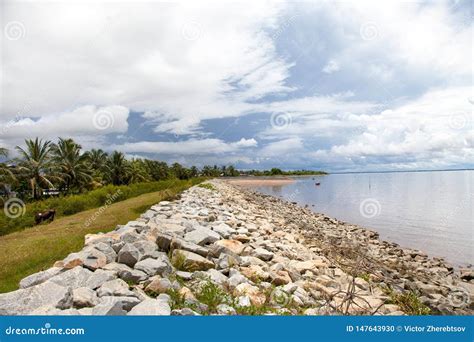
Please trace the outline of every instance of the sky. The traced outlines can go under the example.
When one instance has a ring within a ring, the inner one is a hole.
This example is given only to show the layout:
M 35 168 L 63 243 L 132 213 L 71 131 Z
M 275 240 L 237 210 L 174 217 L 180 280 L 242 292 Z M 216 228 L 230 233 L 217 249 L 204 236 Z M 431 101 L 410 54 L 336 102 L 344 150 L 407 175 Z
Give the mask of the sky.
M 207 164 L 233 165 L 241 169 L 314 169 L 330 171 L 368 171 L 474 168 L 473 92 L 472 83 L 473 39 L 473 16 L 470 0 L 422 1 L 221 1 L 191 1 L 187 2 L 135 1 L 6 1 L 1 2 L 1 50 L 0 146 L 8 148 L 14 158 L 14 147 L 35 136 L 55 141 L 59 137 L 72 137 L 86 149 L 101 148 L 107 151 L 120 150 L 130 158 L 142 157 L 199 166 Z

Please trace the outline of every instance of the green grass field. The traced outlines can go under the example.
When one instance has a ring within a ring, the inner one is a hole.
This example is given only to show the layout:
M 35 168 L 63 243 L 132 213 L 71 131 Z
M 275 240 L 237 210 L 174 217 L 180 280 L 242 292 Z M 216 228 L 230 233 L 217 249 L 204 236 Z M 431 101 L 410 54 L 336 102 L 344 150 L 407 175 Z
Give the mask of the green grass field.
M 72 215 L 59 218 L 52 223 L 40 225 L 0 237 L 0 293 L 11 291 L 17 289 L 19 281 L 24 277 L 52 266 L 55 261 L 62 259 L 70 253 L 82 249 L 85 234 L 111 231 L 119 224 L 124 224 L 136 218 L 154 204 L 162 200 L 171 199 L 187 188 L 202 181 L 204 179 L 192 179 L 188 181 L 179 181 L 174 183 L 167 189 L 138 196 L 111 205 L 102 213 L 87 227 L 83 224 L 96 212 L 97 208 L 88 210 Z

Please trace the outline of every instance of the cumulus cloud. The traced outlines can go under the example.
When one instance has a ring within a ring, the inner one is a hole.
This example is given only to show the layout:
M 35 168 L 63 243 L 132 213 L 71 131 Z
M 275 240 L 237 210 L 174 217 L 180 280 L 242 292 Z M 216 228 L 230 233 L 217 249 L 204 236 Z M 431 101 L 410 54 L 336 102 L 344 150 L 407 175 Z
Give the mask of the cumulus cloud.
M 257 143 L 254 139 L 242 139 L 236 142 L 227 143 L 219 139 L 190 139 L 188 140 L 170 142 L 158 141 L 144 141 L 133 143 L 127 143 L 113 146 L 110 148 L 130 153 L 135 153 L 139 152 L 143 153 L 162 154 L 195 155 L 218 154 L 234 152 L 242 148 L 256 147 Z
M 0 144 L 11 148 L 25 138 L 66 136 L 76 138 L 85 148 L 98 147 L 122 150 L 131 155 L 147 154 L 190 163 L 195 155 L 207 163 L 241 163 L 247 166 L 267 166 L 284 161 L 287 167 L 316 167 L 323 164 L 326 169 L 352 169 L 453 167 L 473 164 L 472 116 L 471 69 L 472 23 L 468 1 L 411 2 L 389 1 L 359 1 L 306 3 L 209 1 L 196 3 L 169 3 L 157 1 L 119 3 L 104 1 L 80 3 L 2 1 L 2 29 L 8 22 L 20 22 L 24 29 L 20 39 L 12 39 L 5 33 L 1 35 L 2 63 L 0 122 Z M 253 121 L 228 137 L 219 135 L 223 130 L 208 123 L 252 114 Z M 281 128 L 271 119 L 282 114 L 287 119 Z M 140 125 L 152 127 L 147 134 Z

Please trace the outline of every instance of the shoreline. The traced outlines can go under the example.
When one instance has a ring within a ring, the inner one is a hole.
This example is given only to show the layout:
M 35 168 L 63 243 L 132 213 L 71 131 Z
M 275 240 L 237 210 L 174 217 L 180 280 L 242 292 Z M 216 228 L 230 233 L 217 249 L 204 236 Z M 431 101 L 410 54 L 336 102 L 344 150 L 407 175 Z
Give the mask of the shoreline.
M 224 179 L 228 184 L 242 186 L 247 187 L 270 186 L 280 186 L 294 183 L 295 181 L 294 179 L 287 177 L 275 177 L 259 176 L 257 177 L 246 178 L 242 177 L 233 179 Z
M 472 269 L 461 273 L 440 258 L 430 258 L 420 251 L 401 248 L 397 244 L 380 240 L 376 232 L 319 214 L 280 199 L 217 179 L 184 191 L 178 200 L 163 201 L 153 206 L 137 219 L 104 234 L 86 235 L 84 248 L 55 263 L 50 269 L 28 276 L 21 281 L 19 290 L 0 295 L 0 315 L 32 314 L 37 315 L 245 315 L 251 314 L 304 315 L 336 315 L 473 314 L 474 283 Z M 209 299 L 203 292 L 213 292 L 213 300 Z

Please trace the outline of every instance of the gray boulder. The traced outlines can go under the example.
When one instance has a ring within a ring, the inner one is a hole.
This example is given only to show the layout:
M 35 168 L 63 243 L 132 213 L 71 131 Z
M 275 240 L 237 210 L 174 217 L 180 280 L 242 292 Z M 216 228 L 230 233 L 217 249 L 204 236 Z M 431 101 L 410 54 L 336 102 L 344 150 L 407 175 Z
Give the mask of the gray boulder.
M 31 275 L 22 279 L 19 284 L 19 288 L 22 289 L 26 288 L 42 283 L 61 272 L 62 268 L 58 267 L 53 267 L 43 271 L 39 272 Z
M 178 249 L 184 250 L 201 255 L 201 256 L 206 257 L 208 254 L 208 249 L 206 248 L 180 238 L 174 238 L 170 244 L 170 248 L 171 250 Z
M 217 233 L 207 228 L 199 228 L 185 234 L 184 239 L 198 245 L 204 246 L 204 245 L 213 243 L 218 240 L 222 237 Z
M 87 287 L 82 287 L 73 290 L 73 303 L 74 307 L 79 308 L 88 307 L 92 307 L 98 304 L 99 302 L 96 292 L 91 289 Z
M 73 289 L 81 287 L 87 286 L 89 278 L 92 276 L 93 272 L 80 266 L 76 266 L 73 269 L 62 272 L 51 278 L 49 281 L 58 285 L 66 287 L 70 287 Z
M 167 258 L 155 259 L 150 258 L 140 261 L 135 265 L 135 269 L 143 272 L 151 276 L 158 274 L 162 275 L 171 273 L 172 268 Z
M 103 284 L 97 291 L 97 293 L 99 297 L 110 296 L 129 296 L 133 297 L 136 296 L 134 292 L 130 291 L 129 288 L 128 284 L 124 281 L 120 279 L 114 279 Z
M 141 256 L 140 252 L 134 245 L 130 243 L 126 243 L 120 250 L 118 254 L 117 261 L 126 265 L 130 267 L 134 267 L 135 264 L 140 260 Z
M 72 289 L 69 287 L 64 287 L 50 281 L 47 281 L 38 285 L 3 294 L 0 294 L 0 316 L 11 315 L 25 315 L 41 307 L 49 305 L 59 309 L 66 309 L 71 307 L 73 303 Z
M 128 310 L 129 311 L 135 306 L 140 303 L 140 300 L 134 297 L 107 296 L 100 298 L 100 303 L 92 309 L 92 315 L 126 315 Z
M 135 315 L 142 316 L 140 315 L 157 316 L 163 316 L 171 314 L 171 309 L 169 304 L 167 301 L 158 299 L 150 299 L 145 300 L 132 308 L 128 315 Z
M 177 249 L 173 251 L 172 258 L 172 262 L 174 266 L 182 270 L 191 272 L 201 270 L 206 270 L 210 269 L 214 267 L 214 263 L 211 261 L 197 254 L 183 250 Z

